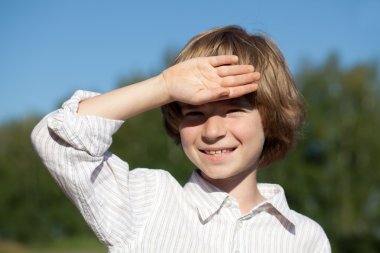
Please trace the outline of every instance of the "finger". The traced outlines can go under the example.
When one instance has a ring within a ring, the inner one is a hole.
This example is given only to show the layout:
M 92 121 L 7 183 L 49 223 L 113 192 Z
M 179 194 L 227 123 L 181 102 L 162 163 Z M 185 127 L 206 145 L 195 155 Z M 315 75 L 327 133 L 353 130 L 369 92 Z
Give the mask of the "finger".
M 229 90 L 228 98 L 236 98 L 253 92 L 257 91 L 258 87 L 258 84 L 256 83 L 252 83 L 246 85 L 235 87 L 230 87 Z
M 229 76 L 223 77 L 222 80 L 221 86 L 226 87 L 232 87 L 244 85 L 256 82 L 257 81 L 260 79 L 260 73 L 256 72 L 252 72 L 254 73 L 242 74 L 243 75 Z
M 216 88 L 205 90 L 203 90 L 198 93 L 197 93 L 196 97 L 197 99 L 192 103 L 195 105 L 203 104 L 219 100 L 223 98 L 228 98 L 230 93 L 230 89 L 228 88 L 224 88 L 218 87 L 220 88 Z
M 209 62 L 213 67 L 217 67 L 222 65 L 235 64 L 238 62 L 238 57 L 234 55 L 222 55 L 218 56 L 212 56 L 207 58 L 209 58 Z
M 237 75 L 245 74 L 249 73 L 254 72 L 254 67 L 251 65 L 225 65 L 217 68 L 217 72 L 220 77 L 232 76 Z

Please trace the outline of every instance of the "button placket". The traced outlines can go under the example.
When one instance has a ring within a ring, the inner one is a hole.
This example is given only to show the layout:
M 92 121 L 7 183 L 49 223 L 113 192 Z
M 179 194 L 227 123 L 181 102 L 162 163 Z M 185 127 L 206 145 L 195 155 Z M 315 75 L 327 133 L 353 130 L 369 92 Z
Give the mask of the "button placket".
M 243 220 L 239 219 L 237 219 L 235 224 L 234 233 L 234 243 L 232 252 L 235 253 L 240 253 L 241 251 L 241 246 L 240 248 L 241 242 L 240 240 L 241 234 L 240 232 L 243 226 Z
M 239 230 L 242 228 L 243 224 L 244 223 L 240 220 L 239 219 L 236 223 L 236 229 Z
M 245 251 L 244 244 L 241 243 L 243 238 L 242 236 L 243 232 L 242 230 L 245 222 L 251 219 L 258 214 L 263 211 L 268 209 L 268 204 L 264 204 L 256 208 L 250 212 L 250 213 L 240 217 L 241 218 L 236 219 L 234 230 L 232 250 L 231 252 L 234 253 L 241 253 Z M 232 206 L 232 202 L 229 202 L 228 206 Z M 227 200 L 225 203 L 226 207 L 227 205 Z

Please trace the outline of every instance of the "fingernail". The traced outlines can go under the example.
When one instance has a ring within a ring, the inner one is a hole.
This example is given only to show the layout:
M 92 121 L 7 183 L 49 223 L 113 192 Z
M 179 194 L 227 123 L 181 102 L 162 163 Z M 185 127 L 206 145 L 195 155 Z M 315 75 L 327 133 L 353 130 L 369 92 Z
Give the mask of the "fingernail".
M 229 95 L 229 90 L 224 90 L 226 91 L 222 91 L 220 94 L 220 96 L 225 96 Z

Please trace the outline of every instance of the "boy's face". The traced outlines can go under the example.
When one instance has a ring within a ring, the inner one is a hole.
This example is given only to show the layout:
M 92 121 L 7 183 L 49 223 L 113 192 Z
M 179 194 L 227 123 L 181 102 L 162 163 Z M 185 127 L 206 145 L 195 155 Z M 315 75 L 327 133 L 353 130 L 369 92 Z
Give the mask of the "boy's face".
M 262 151 L 265 138 L 260 115 L 257 109 L 252 106 L 244 96 L 239 98 L 214 102 L 198 106 L 181 104 L 183 119 L 179 127 L 181 140 L 184 151 L 188 157 L 202 172 L 202 176 L 210 181 L 233 178 L 242 180 L 249 173 L 253 171 L 257 168 L 258 161 Z

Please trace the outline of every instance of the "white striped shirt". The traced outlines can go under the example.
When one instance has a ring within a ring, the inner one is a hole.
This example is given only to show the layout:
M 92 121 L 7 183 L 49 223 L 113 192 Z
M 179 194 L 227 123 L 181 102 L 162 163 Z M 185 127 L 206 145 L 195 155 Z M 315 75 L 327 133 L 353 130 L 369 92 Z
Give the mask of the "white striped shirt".
M 230 252 L 286 252 L 290 253 L 301 252 L 331 252 L 329 242 L 322 228 L 314 221 L 292 210 L 288 206 L 283 189 L 279 185 L 267 184 L 258 184 L 259 191 L 267 200 L 253 209 L 248 214 L 242 215 L 235 199 L 202 179 L 196 170 L 187 184 L 183 188 L 166 170 L 140 169 L 129 170 L 128 164 L 107 151 L 112 141 L 112 136 L 124 121 L 104 119 L 99 117 L 78 115 L 76 112 L 80 101 L 97 94 L 91 92 L 79 91 L 58 110 L 46 116 L 33 130 L 32 139 L 36 149 L 55 180 L 77 207 L 100 241 L 106 245 L 109 252 L 115 253 L 122 252 L 215 252 L 219 253 Z

